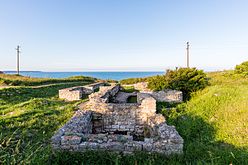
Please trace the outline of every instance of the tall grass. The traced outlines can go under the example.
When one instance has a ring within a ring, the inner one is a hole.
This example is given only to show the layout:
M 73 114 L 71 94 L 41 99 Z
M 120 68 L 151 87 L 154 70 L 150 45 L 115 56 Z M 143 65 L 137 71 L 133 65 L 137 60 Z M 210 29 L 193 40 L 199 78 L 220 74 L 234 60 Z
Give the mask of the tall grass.
M 46 164 L 50 156 L 51 150 L 49 143 L 50 138 L 59 127 L 60 127 L 73 115 L 75 108 L 81 101 L 77 102 L 68 103 L 58 99 L 58 90 L 67 87 L 88 84 L 86 83 L 73 83 L 75 84 L 62 85 L 58 85 L 50 87 L 45 87 L 36 89 L 25 87 L 2 89 L 0 91 L 0 131 L 1 129 L 0 138 L 0 164 Z

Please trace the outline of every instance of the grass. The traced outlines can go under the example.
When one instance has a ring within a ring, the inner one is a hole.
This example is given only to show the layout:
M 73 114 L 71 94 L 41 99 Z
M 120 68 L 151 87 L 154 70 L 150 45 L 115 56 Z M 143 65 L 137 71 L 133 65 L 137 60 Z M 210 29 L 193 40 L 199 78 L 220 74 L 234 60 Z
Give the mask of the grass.
M 197 162 L 217 164 L 227 164 L 231 163 L 236 164 L 248 164 L 248 102 L 248 79 L 240 77 L 230 74 L 230 72 L 220 72 L 218 73 L 213 73 L 209 74 L 210 78 L 210 82 L 212 85 L 199 92 L 195 93 L 189 101 L 180 105 L 168 112 L 165 108 L 160 110 L 167 118 L 169 124 L 175 125 L 177 129 L 185 141 L 184 152 L 185 155 L 184 160 L 190 162 Z
M 128 93 L 138 92 L 139 91 L 135 89 L 134 86 L 122 86 L 122 90 L 121 91 Z
M 124 85 L 136 84 L 136 83 L 148 81 L 149 79 L 153 77 L 154 76 L 150 77 L 138 78 L 131 78 L 120 80 L 120 82 L 122 85 L 126 84 Z
M 61 126 L 73 115 L 76 105 L 82 101 L 76 102 L 68 103 L 58 99 L 58 90 L 66 87 L 89 84 L 87 83 L 73 83 L 75 84 L 59 85 L 34 89 L 29 87 L 23 87 L 3 89 L 0 90 L 0 131 L 1 129 L 0 138 L 0 164 L 45 164 L 48 160 L 50 156 L 51 150 L 49 143 L 51 137 L 57 129 Z
M 90 77 L 80 76 L 75 76 L 67 78 L 56 78 L 58 79 L 52 78 L 34 78 L 25 76 L 17 75 L 4 74 L 0 74 L 0 87 L 1 85 L 16 86 L 31 86 L 44 85 L 56 83 L 60 83 L 77 82 L 94 82 L 96 79 Z
M 127 103 L 137 103 L 137 96 L 130 96 L 129 98 L 128 96 Z
M 184 139 L 184 155 L 176 155 L 168 157 L 158 154 L 148 154 L 140 152 L 133 155 L 119 155 L 115 153 L 103 152 L 94 152 L 90 151 L 83 153 L 53 152 L 49 144 L 49 140 L 56 130 L 64 124 L 73 115 L 75 108 L 80 102 L 76 102 L 68 103 L 58 99 L 57 94 L 57 90 L 67 85 L 59 85 L 34 89 L 27 87 L 4 89 L 0 90 L 0 164 L 108 164 L 112 165 L 123 164 L 145 165 L 158 164 L 203 164 L 248 164 L 248 140 L 247 136 L 248 132 L 248 79 L 234 74 L 230 71 L 226 72 L 221 72 L 209 73 L 210 81 L 211 85 L 203 90 L 193 94 L 190 100 L 182 104 L 174 105 L 160 104 L 158 112 L 162 113 L 166 118 L 168 124 L 175 125 L 177 130 Z M 168 111 L 165 107 L 172 108 Z

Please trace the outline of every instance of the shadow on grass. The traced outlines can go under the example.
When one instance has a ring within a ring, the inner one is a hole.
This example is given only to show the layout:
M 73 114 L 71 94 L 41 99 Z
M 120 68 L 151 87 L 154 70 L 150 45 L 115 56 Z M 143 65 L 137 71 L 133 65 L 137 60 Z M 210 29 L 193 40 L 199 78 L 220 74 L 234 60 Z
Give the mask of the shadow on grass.
M 184 141 L 184 150 L 183 163 L 196 163 L 207 164 L 205 163 L 214 164 L 248 164 L 248 148 L 240 148 L 230 144 L 216 140 L 215 137 L 216 131 L 214 127 L 208 123 L 202 118 L 198 116 L 194 116 L 193 114 L 178 113 L 176 114 L 172 111 L 168 118 L 167 122 L 171 125 L 175 125 L 179 134 L 183 137 Z

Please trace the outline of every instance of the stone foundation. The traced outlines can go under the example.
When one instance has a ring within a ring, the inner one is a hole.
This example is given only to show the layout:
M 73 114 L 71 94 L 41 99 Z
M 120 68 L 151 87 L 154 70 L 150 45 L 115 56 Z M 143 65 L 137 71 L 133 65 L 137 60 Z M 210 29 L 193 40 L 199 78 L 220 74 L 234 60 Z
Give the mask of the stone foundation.
M 80 86 L 68 88 L 63 89 L 59 90 L 59 98 L 64 99 L 67 101 L 72 101 L 81 100 L 83 96 L 83 95 L 87 95 L 92 93 L 96 90 L 100 88 L 102 86 L 106 85 L 106 83 L 95 83 L 93 84 L 92 84 L 84 86 Z
M 142 151 L 160 153 L 168 155 L 173 154 L 181 154 L 183 147 L 183 139 L 179 135 L 173 126 L 169 126 L 164 123 L 159 124 L 156 129 L 157 133 L 157 136 L 140 139 L 135 140 L 133 134 L 119 134 L 103 133 L 93 134 L 90 128 L 92 128 L 91 121 L 93 117 L 93 112 L 87 111 L 84 116 L 81 111 L 79 116 L 75 117 L 73 121 L 71 121 L 61 128 L 56 135 L 52 137 L 52 145 L 54 149 L 59 150 L 76 151 L 99 150 L 119 152 L 127 153 L 131 153 L 135 151 Z M 79 125 L 83 127 L 80 129 L 71 129 L 79 126 Z M 86 122 L 88 124 L 82 124 Z
M 165 91 L 151 92 L 143 93 L 139 93 L 137 94 L 138 102 L 140 102 L 144 99 L 149 97 L 153 97 L 156 101 L 161 102 L 172 102 L 179 103 L 183 101 L 183 95 L 181 91 L 171 90 L 163 90 Z
M 70 87 L 72 88 L 68 88 L 59 90 L 59 98 L 64 99 L 67 101 L 71 101 L 80 100 L 82 98 L 83 94 L 83 87 Z
M 146 82 L 141 82 L 131 85 L 134 86 L 135 89 L 140 91 L 141 92 L 153 92 L 149 89 L 148 88 L 148 83 Z
M 148 88 L 148 83 L 146 82 L 141 82 L 139 83 L 138 83 L 130 85 L 124 85 L 127 86 L 133 86 L 134 88 L 135 89 L 141 91 L 138 94 L 138 100 L 142 100 L 144 98 L 148 97 L 152 97 L 156 99 L 156 101 L 161 102 L 175 102 L 179 103 L 183 101 L 183 93 L 181 91 L 173 90 L 168 89 L 160 91 L 153 91 L 149 89 Z
M 127 103 L 128 98 L 132 96 L 137 96 L 137 93 L 133 92 L 135 93 L 129 93 L 121 92 L 121 91 L 117 93 L 114 100 L 116 104 L 117 103 Z
M 135 151 L 143 151 L 161 153 L 168 155 L 171 154 L 181 154 L 183 151 L 183 140 L 176 130 L 174 126 L 168 126 L 165 121 L 165 118 L 160 114 L 156 114 L 156 99 L 149 94 L 137 94 L 140 100 L 136 103 L 125 103 L 122 98 L 123 103 L 118 103 L 118 98 L 120 100 L 120 86 L 112 84 L 111 86 L 100 87 L 99 92 L 94 93 L 89 96 L 89 102 L 85 103 L 81 106 L 81 110 L 78 110 L 70 121 L 63 126 L 52 138 L 52 145 L 54 149 L 59 150 L 79 151 L 94 150 L 104 150 L 127 153 L 131 153 Z

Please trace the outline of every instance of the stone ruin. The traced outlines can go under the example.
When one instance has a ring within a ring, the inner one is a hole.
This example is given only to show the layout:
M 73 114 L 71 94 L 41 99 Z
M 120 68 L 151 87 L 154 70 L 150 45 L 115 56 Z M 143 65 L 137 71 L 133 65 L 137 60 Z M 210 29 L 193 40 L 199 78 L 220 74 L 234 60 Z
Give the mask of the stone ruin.
M 69 121 L 61 128 L 57 132 L 52 138 L 51 141 L 53 149 L 58 150 L 76 151 L 99 150 L 103 150 L 126 153 L 132 153 L 135 151 L 144 151 L 152 153 L 160 153 L 168 155 L 173 154 L 183 154 L 183 140 L 176 130 L 174 126 L 169 126 L 167 125 L 164 117 L 160 114 L 156 114 L 156 99 L 161 99 L 170 102 L 182 102 L 182 93 L 174 90 L 174 97 L 171 96 L 173 91 L 164 91 L 164 93 L 126 93 L 121 91 L 120 85 L 112 84 L 110 86 L 101 86 L 98 92 L 92 93 L 89 97 L 89 101 L 80 105 L 80 110 L 77 111 L 70 121 Z M 127 103 L 128 97 L 132 97 L 137 96 L 137 103 Z
M 98 82 L 96 83 L 95 83 L 88 85 L 83 86 L 79 86 L 68 88 L 63 89 L 59 90 L 59 98 L 64 99 L 67 101 L 72 101 L 81 100 L 83 96 L 84 95 L 88 95 L 94 92 L 99 89 L 100 86 L 105 86 L 106 84 L 107 83 Z

